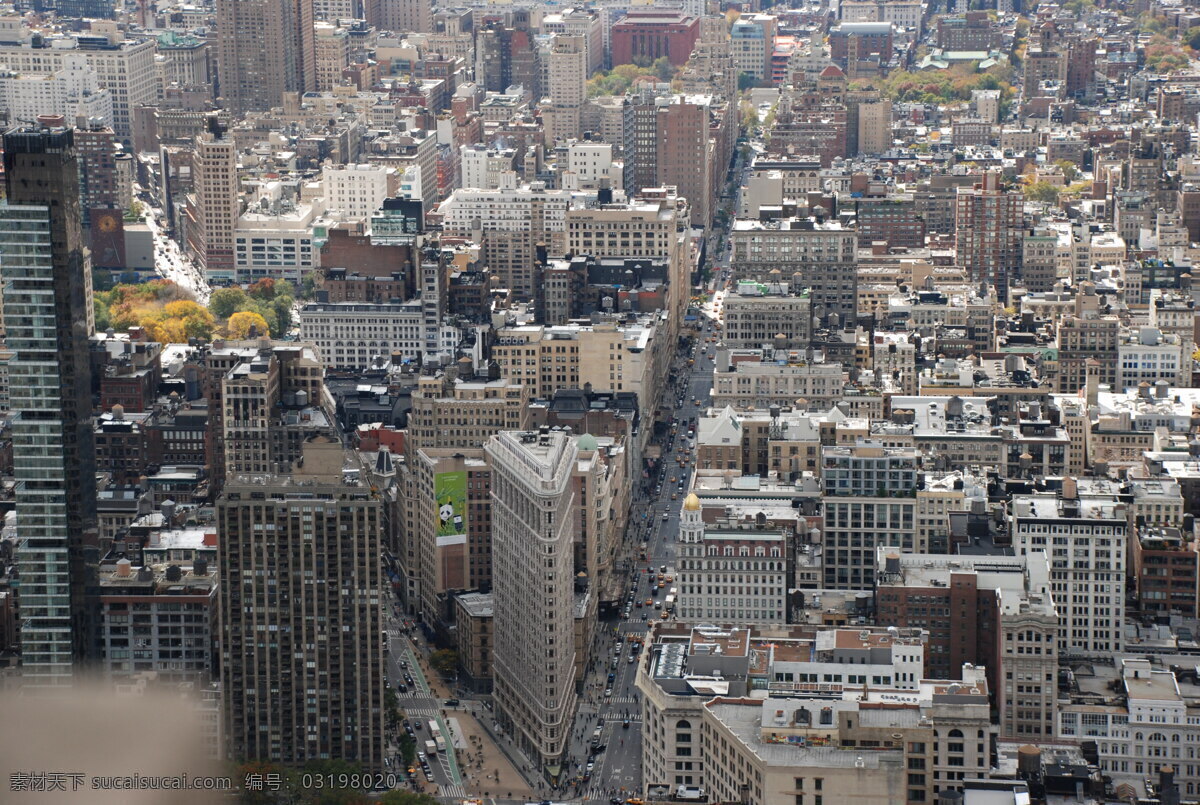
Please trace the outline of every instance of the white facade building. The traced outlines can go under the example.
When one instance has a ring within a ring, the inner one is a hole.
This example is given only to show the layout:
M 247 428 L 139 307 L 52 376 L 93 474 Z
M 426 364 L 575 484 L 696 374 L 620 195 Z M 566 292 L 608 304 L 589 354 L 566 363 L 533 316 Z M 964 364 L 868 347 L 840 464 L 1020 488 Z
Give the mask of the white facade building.
M 12 72 L 0 72 L 0 111 L 7 113 L 9 121 L 15 123 L 27 122 L 32 124 L 39 115 L 63 115 L 72 125 L 76 117 L 96 118 L 111 126 L 113 122 L 113 94 L 100 86 L 97 74 L 82 54 L 72 52 L 63 58 L 61 68 L 51 73 L 36 73 L 20 75 Z
M 571 194 L 566 191 L 546 189 L 543 183 L 538 182 L 531 185 L 499 188 L 494 190 L 463 188 L 455 191 L 439 208 L 445 230 L 458 232 L 469 231 L 480 224 L 485 230 L 524 232 L 542 229 L 548 232 L 563 233 L 567 210 L 570 206 Z M 536 211 L 539 226 L 532 220 Z
M 514 160 L 516 155 L 513 148 L 491 148 L 478 144 L 468 144 L 461 147 L 462 188 L 479 189 L 499 189 L 504 183 L 515 184 Z
M 609 188 L 620 188 L 623 183 L 622 172 L 619 165 L 614 163 L 612 155 L 612 145 L 608 143 L 586 142 L 576 142 L 569 145 L 567 151 L 567 170 L 562 179 L 563 187 L 569 189 L 591 189 L 598 188 L 606 181 Z
M 21 75 L 43 74 L 61 71 L 70 56 L 81 54 L 96 73 L 99 86 L 108 90 L 112 97 L 112 128 L 118 137 L 129 139 L 133 131 L 133 109 L 140 105 L 153 103 L 157 100 L 158 85 L 155 61 L 155 39 L 124 40 L 119 32 L 112 32 L 104 46 L 94 46 L 71 37 L 49 37 L 44 40 L 45 47 L 33 48 L 26 37 L 21 44 L 0 45 L 0 64 Z
M 786 622 L 787 600 L 787 551 L 790 532 L 773 524 L 756 528 L 742 523 L 720 524 L 706 528 L 702 518 L 700 499 L 694 494 L 689 494 L 682 506 L 680 528 L 679 591 L 678 612 L 680 618 L 693 621 L 782 624 Z
M 1114 696 L 1108 682 L 1113 670 L 1095 680 L 1100 690 L 1086 690 L 1074 701 L 1060 708 L 1058 731 L 1062 739 L 1070 741 L 1096 741 L 1102 773 L 1112 778 L 1114 786 L 1127 784 L 1140 794 L 1144 789 L 1144 780 L 1157 778 L 1159 769 L 1169 766 L 1174 769 L 1181 794 L 1190 800 L 1200 792 L 1200 692 L 1195 683 L 1169 670 L 1156 667 L 1152 659 L 1124 657 L 1117 661 L 1118 689 L 1124 693 L 1123 701 Z M 1102 704 L 1096 702 L 1097 695 L 1103 698 Z
M 398 171 L 392 167 L 374 164 L 354 164 L 341 167 L 326 167 L 323 172 L 322 182 L 327 208 L 331 215 L 336 215 L 347 221 L 364 221 L 381 208 L 384 199 L 392 195 L 397 188 Z
M 1111 495 L 1079 495 L 1074 478 L 1065 478 L 1061 494 L 1018 495 L 1013 497 L 1011 529 L 1014 550 L 1021 555 L 1044 550 L 1051 560 L 1052 593 L 1062 620 L 1062 631 L 1059 648 L 1060 656 L 1108 656 L 1122 649 L 1124 620 L 1127 516 L 1126 505 Z
M 420 358 L 436 363 L 438 357 L 453 357 L 461 338 L 458 328 L 448 324 L 439 325 L 430 334 L 420 298 L 401 303 L 373 304 L 353 302 L 312 302 L 300 309 L 299 319 L 302 340 L 313 343 L 329 366 L 342 369 L 364 369 L 380 358 L 388 358 L 396 352 L 408 359 Z M 430 342 L 437 344 L 436 351 L 426 350 Z
M 1134 389 L 1144 381 L 1153 387 L 1158 381 L 1164 381 L 1170 386 L 1189 386 L 1191 378 L 1191 343 L 1183 341 L 1178 335 L 1165 333 L 1154 327 L 1145 326 L 1122 336 L 1118 344 L 1117 390 L 1124 391 Z
M 313 229 L 322 219 L 323 205 L 318 198 L 313 204 L 282 205 L 277 202 L 267 207 L 252 207 L 240 216 L 234 234 L 234 281 L 238 283 L 251 283 L 267 277 L 299 284 L 305 274 L 318 266 L 319 252 L 314 246 Z

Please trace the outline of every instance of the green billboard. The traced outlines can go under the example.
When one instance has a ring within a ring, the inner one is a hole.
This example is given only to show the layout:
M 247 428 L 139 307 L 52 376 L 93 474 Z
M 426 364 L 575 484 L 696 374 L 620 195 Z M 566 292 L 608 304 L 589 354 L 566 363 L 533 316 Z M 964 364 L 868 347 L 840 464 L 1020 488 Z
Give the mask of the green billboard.
M 437 505 L 438 519 L 437 537 L 464 535 L 466 527 L 466 472 L 461 471 L 439 473 L 435 477 L 435 497 Z

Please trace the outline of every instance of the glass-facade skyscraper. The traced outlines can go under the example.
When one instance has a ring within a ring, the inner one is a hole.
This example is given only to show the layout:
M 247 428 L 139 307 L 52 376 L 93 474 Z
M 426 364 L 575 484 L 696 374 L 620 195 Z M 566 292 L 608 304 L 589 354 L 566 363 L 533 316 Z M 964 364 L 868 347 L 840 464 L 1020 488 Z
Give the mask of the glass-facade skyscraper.
M 4 135 L 4 162 L 7 200 L 0 204 L 0 276 L 8 347 L 14 354 L 9 364 L 16 496 L 18 594 L 22 672 L 27 686 L 50 686 L 69 683 L 78 662 L 92 654 L 95 644 L 89 593 L 94 587 L 96 564 L 95 460 L 88 347 L 88 310 L 91 304 L 90 273 L 82 240 L 77 162 L 72 132 L 64 128 L 15 129 Z

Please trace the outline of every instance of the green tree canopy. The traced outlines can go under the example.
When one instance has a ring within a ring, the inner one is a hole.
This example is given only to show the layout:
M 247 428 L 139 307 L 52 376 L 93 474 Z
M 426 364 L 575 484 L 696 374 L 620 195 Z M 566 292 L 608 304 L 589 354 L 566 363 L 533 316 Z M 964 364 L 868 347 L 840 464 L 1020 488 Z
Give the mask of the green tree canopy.
M 1069 184 L 1073 183 L 1078 177 L 1080 172 L 1077 166 L 1069 160 L 1063 159 L 1059 159 L 1054 163 L 1062 171 L 1065 181 Z
M 1024 192 L 1027 199 L 1034 201 L 1050 203 L 1057 203 L 1061 190 L 1060 188 L 1046 181 L 1040 181 L 1029 185 L 1025 188 Z
M 251 313 L 261 317 L 266 322 L 267 330 L 272 337 L 278 338 L 284 336 L 291 327 L 293 305 L 295 301 L 293 288 L 291 284 L 266 278 L 251 285 L 246 289 L 236 288 L 224 288 L 214 291 L 210 298 L 209 309 L 218 320 L 227 321 L 237 313 Z
M 237 287 L 215 289 L 211 294 L 208 307 L 215 317 L 224 320 L 240 310 L 248 303 L 249 299 L 245 291 Z
M 664 83 L 673 81 L 681 71 L 669 62 L 669 58 L 662 57 L 649 64 L 627 64 L 617 65 L 608 71 L 599 71 L 587 81 L 587 93 L 589 97 L 623 95 L 638 79 L 645 78 Z
M 1012 84 L 1016 69 L 1011 65 L 998 65 L 982 72 L 977 69 L 977 63 L 954 65 L 943 70 L 911 71 L 895 71 L 884 77 L 873 82 L 882 95 L 896 101 L 940 104 L 971 100 L 973 90 L 1001 89 L 1001 100 L 1010 99 L 1015 93 Z
M 433 668 L 440 674 L 447 676 L 454 673 L 458 666 L 459 658 L 457 651 L 447 649 L 442 649 L 432 653 L 430 657 L 430 662 Z

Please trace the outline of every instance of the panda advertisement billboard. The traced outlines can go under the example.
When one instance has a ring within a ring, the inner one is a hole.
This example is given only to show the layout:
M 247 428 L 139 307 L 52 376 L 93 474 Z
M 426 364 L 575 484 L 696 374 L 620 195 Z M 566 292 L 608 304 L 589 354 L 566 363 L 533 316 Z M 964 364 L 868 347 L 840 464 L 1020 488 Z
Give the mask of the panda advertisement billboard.
M 438 525 L 437 532 L 438 544 L 444 545 L 460 541 L 452 538 L 465 536 L 466 528 L 466 471 L 438 473 L 435 477 L 435 497 L 438 508 Z

